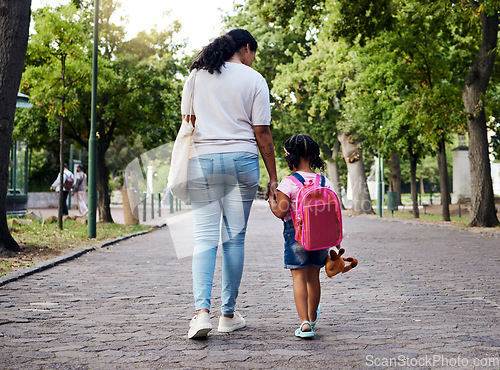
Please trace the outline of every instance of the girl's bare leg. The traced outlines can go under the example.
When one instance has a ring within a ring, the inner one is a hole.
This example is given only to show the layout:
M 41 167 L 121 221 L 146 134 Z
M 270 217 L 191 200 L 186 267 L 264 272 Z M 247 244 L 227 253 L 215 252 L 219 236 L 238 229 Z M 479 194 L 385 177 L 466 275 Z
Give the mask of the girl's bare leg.
M 305 321 L 309 321 L 308 308 L 308 269 L 295 269 L 291 271 L 293 282 L 293 290 L 295 303 L 298 315 L 301 323 Z M 310 329 L 309 325 L 304 325 L 303 331 L 309 331 Z
M 319 275 L 320 270 L 321 269 L 309 266 L 305 271 L 307 272 L 307 289 L 308 317 L 308 321 L 313 322 L 316 320 L 316 314 L 318 306 L 320 302 L 321 292 L 320 280 Z M 295 287 L 295 281 L 294 284 Z

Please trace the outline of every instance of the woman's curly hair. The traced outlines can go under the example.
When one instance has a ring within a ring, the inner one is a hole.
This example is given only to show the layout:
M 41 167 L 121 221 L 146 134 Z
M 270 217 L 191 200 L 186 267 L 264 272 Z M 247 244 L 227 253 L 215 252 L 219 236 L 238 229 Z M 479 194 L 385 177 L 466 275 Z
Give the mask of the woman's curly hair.
M 300 158 L 303 158 L 309 161 L 311 169 L 318 169 L 323 172 L 325 169 L 325 162 L 320 157 L 320 151 L 319 146 L 310 136 L 302 134 L 297 134 L 288 139 L 285 143 L 284 147 L 286 156 L 284 156 L 290 170 L 292 171 L 298 167 L 300 162 Z
M 212 41 L 211 43 L 204 47 L 194 60 L 190 67 L 190 71 L 196 69 L 200 70 L 202 69 L 206 70 L 212 75 L 215 71 L 221 74 L 221 67 L 242 47 L 248 44 L 251 51 L 257 51 L 257 42 L 251 34 L 247 30 L 241 29 L 234 29 Z

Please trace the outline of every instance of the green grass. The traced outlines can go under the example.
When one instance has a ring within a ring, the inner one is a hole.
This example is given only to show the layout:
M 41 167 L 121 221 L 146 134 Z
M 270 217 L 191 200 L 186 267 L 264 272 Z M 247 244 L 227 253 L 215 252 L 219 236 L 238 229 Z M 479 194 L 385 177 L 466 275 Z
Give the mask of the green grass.
M 434 193 L 432 194 L 432 198 L 430 193 L 426 193 L 424 194 L 419 194 L 417 199 L 426 204 L 430 204 L 432 199 L 434 205 L 435 203 L 436 198 L 440 200 L 440 194 Z M 411 206 L 412 204 L 411 194 L 407 193 L 403 193 L 401 197 L 401 202 L 406 206 Z M 386 206 L 387 202 L 387 193 L 385 193 L 384 196 L 384 203 Z M 371 200 L 372 201 L 372 205 L 376 205 L 377 200 L 376 198 Z
M 34 263 L 30 261 L 0 261 L 0 277 L 7 275 L 8 271 L 9 271 L 15 268 L 24 267 L 31 267 L 35 264 Z
M 8 261 L 0 261 L 0 277 L 3 277 L 1 276 L 6 275 L 6 271 L 12 268 L 13 267 L 13 263 Z
M 0 258 L 0 277 L 11 273 L 20 269 L 29 267 L 68 252 L 89 247 L 97 247 L 105 241 L 111 240 L 119 237 L 150 229 L 148 226 L 142 225 L 100 224 L 96 224 L 96 238 L 89 239 L 87 236 L 87 225 L 68 220 L 63 222 L 63 230 L 59 230 L 57 223 L 52 223 L 48 224 L 37 221 L 33 221 L 29 223 L 20 225 L 16 224 L 10 227 L 11 234 L 21 247 L 21 251 L 13 253 L 4 253 Z M 10 220 L 15 217 L 9 217 Z
M 112 239 L 141 231 L 148 230 L 150 227 L 142 225 L 101 224 L 97 224 L 96 229 L 96 239 L 88 239 L 87 225 L 68 220 L 63 222 L 63 230 L 59 230 L 57 223 L 46 224 L 36 221 L 26 225 L 16 225 L 11 228 L 11 233 L 15 240 L 28 246 L 45 247 L 57 249 L 65 249 L 69 248 L 74 249 L 82 247 L 97 246 L 104 241 Z
M 419 213 L 419 217 L 421 220 L 438 221 L 442 221 L 442 215 L 436 215 L 424 214 L 421 210 Z M 413 216 L 411 212 L 395 211 L 393 212 L 394 218 L 413 219 Z M 463 227 L 467 227 L 469 220 L 468 218 L 460 217 L 450 217 L 451 221 L 456 222 L 459 226 Z M 388 218 L 392 217 L 391 211 L 384 210 L 383 217 L 388 217 Z

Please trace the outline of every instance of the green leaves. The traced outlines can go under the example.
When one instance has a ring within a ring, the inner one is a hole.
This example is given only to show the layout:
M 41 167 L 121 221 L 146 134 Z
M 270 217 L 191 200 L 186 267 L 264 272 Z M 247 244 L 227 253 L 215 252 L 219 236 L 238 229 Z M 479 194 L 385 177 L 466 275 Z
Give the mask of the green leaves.
M 64 57 L 78 58 L 83 56 L 83 52 L 88 45 L 89 24 L 85 22 L 88 17 L 83 11 L 78 11 L 76 7 L 72 4 L 68 4 L 53 9 L 49 7 L 41 8 L 34 12 L 33 16 L 35 23 L 35 33 L 30 36 L 28 55 L 32 53 L 33 48 L 37 49 L 48 59 L 47 62 L 52 61 L 54 57 L 59 60 Z
M 88 14 L 82 9 L 78 10 L 74 5 L 70 4 L 55 8 L 47 7 L 38 10 L 33 13 L 35 33 L 30 36 L 26 62 L 26 67 L 21 84 L 21 89 L 30 95 L 30 100 L 35 107 L 18 114 L 15 134 L 29 140 L 32 147 L 43 147 L 51 142 L 55 143 L 59 135 L 58 131 L 61 117 L 72 119 L 77 116 L 81 107 L 78 95 L 78 89 L 82 86 L 89 83 L 90 67 L 86 59 L 86 54 L 89 47 L 88 31 L 90 27 L 83 21 L 88 18 Z
M 358 1 L 336 0 L 334 7 L 337 16 L 332 25 L 331 30 L 331 34 L 336 38 L 343 38 L 351 44 L 358 43 L 363 46 L 367 40 L 377 37 L 380 33 L 393 27 L 395 21 L 393 17 L 394 7 L 392 0 L 379 0 L 375 1 L 367 0 Z
M 131 40 L 126 40 L 123 27 L 112 23 L 113 15 L 118 6 L 117 1 L 102 1 L 100 16 L 100 34 L 99 49 L 102 54 L 99 59 L 98 102 L 97 112 L 100 125 L 100 138 L 107 141 L 106 148 L 116 136 L 142 136 L 147 148 L 176 138 L 176 125 L 180 123 L 180 98 L 181 84 L 180 75 L 186 73 L 174 56 L 181 46 L 172 41 L 172 37 L 180 26 L 176 21 L 165 31 L 143 31 Z M 38 138 L 57 135 L 58 116 L 64 115 L 67 119 L 68 137 L 85 147 L 87 143 L 90 122 L 91 60 L 91 25 L 93 8 L 82 2 L 78 8 L 73 3 L 55 8 L 47 7 L 41 8 L 33 14 L 35 32 L 30 39 L 26 71 L 23 76 L 22 90 L 28 93 L 36 108 L 18 117 L 17 130 L 29 133 L 30 143 L 44 143 Z M 64 67 L 65 77 L 64 84 L 60 75 Z M 65 109 L 61 104 L 64 99 Z
M 469 66 L 477 52 L 481 26 L 477 13 L 499 8 L 497 0 L 462 2 L 444 0 L 376 1 L 364 0 L 356 2 L 340 0 L 306 1 L 248 0 L 236 16 L 228 19 L 228 28 L 247 27 L 256 37 L 259 42 L 257 69 L 269 80 L 273 101 L 273 134 L 278 142 L 297 132 L 309 132 L 322 144 L 330 147 L 339 129 L 363 141 L 363 149 L 369 152 L 398 153 L 403 157 L 414 156 L 421 157 L 436 151 L 442 137 L 449 140 L 458 133 L 465 133 L 466 123 L 462 100 L 462 89 Z M 495 110 L 494 94 L 489 91 L 482 100 L 489 114 Z M 498 75 L 495 80 L 498 87 Z

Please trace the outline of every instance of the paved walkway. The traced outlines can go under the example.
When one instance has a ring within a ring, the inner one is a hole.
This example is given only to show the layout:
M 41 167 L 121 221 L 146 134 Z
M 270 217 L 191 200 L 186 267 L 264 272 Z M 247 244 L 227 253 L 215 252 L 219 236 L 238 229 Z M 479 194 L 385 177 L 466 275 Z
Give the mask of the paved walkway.
M 344 218 L 346 254 L 358 257 L 359 266 L 347 274 L 330 279 L 322 277 L 322 313 L 313 340 L 300 340 L 292 334 L 299 323 L 293 302 L 290 273 L 282 268 L 281 222 L 272 216 L 263 202 L 257 202 L 252 210 L 247 240 L 245 270 L 237 308 L 247 319 L 248 329 L 228 334 L 220 334 L 214 329 L 207 340 L 192 341 L 187 339 L 188 324 L 193 314 L 189 258 L 176 258 L 182 247 L 171 232 L 189 233 L 188 217 L 184 214 L 170 220 L 169 227 L 93 252 L 45 271 L 0 287 L 0 365 L 1 369 L 72 368 L 113 369 L 154 368 L 348 368 L 370 366 L 420 368 L 500 368 L 499 288 L 500 239 L 457 229 L 382 220 L 372 217 Z M 220 259 L 214 288 L 213 313 L 217 316 L 220 305 Z

